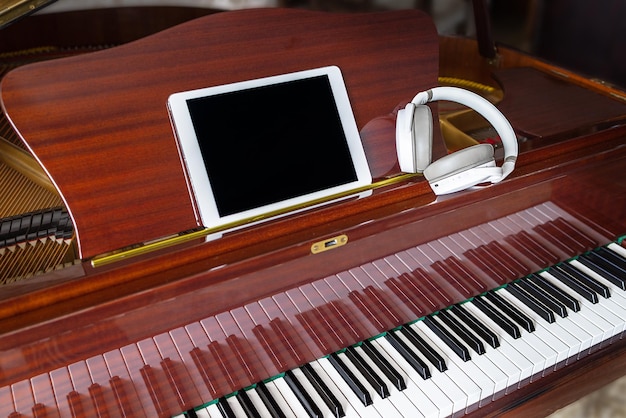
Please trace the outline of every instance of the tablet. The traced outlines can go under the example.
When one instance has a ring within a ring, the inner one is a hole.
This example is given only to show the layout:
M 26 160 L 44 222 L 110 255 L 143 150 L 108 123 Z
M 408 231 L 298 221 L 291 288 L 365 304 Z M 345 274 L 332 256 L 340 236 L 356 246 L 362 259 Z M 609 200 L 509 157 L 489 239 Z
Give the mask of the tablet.
M 332 66 L 176 93 L 168 97 L 168 109 L 187 178 L 189 189 L 203 226 L 217 229 L 288 213 L 295 209 L 330 201 L 371 184 L 372 179 L 341 73 L 338 67 Z

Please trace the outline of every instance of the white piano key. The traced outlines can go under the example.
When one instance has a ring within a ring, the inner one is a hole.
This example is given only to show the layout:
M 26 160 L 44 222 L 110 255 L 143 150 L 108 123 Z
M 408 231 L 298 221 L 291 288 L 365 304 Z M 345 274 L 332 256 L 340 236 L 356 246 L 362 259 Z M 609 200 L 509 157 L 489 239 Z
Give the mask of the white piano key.
M 285 416 L 287 418 L 297 418 L 296 414 L 295 414 L 285 398 L 278 387 L 275 383 L 276 380 L 283 380 L 280 378 L 265 383 L 266 388 L 270 393 L 276 402 L 281 411 Z
M 198 418 L 223 418 L 222 415 L 219 410 L 216 403 L 212 403 L 206 407 L 196 412 L 198 416 Z
M 246 392 L 254 406 L 262 417 L 269 417 L 270 413 L 263 401 L 259 395 L 256 389 L 252 388 Z
M 373 405 L 385 418 L 392 417 L 400 418 L 402 416 L 391 402 L 390 402 L 388 397 L 383 399 L 367 382 L 360 372 L 346 355 L 345 353 L 340 353 L 338 356 L 354 375 L 369 392 L 371 396 Z
M 363 361 L 367 363 L 370 368 L 376 372 L 387 385 L 389 392 L 389 400 L 400 413 L 404 416 L 420 416 L 424 417 L 428 416 L 419 408 L 420 404 L 416 404 L 412 403 L 405 393 L 405 390 L 399 391 L 391 381 L 389 381 L 382 371 L 378 367 L 367 355 L 361 347 L 355 347 L 355 351 L 362 357 Z M 434 407 L 435 406 L 427 402 Z
M 466 392 L 467 400 L 465 408 L 473 407 L 479 404 L 481 399 L 493 396 L 495 387 L 495 383 L 481 370 L 480 370 L 472 360 L 465 362 L 458 357 L 454 351 L 441 340 L 437 336 L 423 321 L 419 321 L 410 325 L 416 330 L 433 349 L 437 350 L 442 357 L 444 357 L 448 370 L 443 373 L 456 383 L 462 391 Z
M 467 346 L 470 351 L 471 359 L 467 362 L 463 362 L 457 357 L 453 359 L 461 369 L 465 371 L 468 376 L 481 387 L 481 400 L 492 399 L 494 395 L 503 393 L 507 386 L 508 378 L 489 358 L 479 354 L 468 345 Z M 457 337 L 461 342 L 461 337 L 441 321 L 441 325 L 449 332 Z M 474 373 L 474 369 L 471 365 L 475 366 L 478 372 Z
M 493 348 L 490 344 L 484 343 L 485 353 L 482 355 L 491 360 L 492 364 L 499 368 L 507 377 L 506 388 L 513 388 L 517 386 L 521 379 L 521 369 L 507 358 L 504 355 L 499 349 L 501 347 Z M 462 323 L 464 322 L 458 317 L 454 311 L 449 311 L 449 315 L 456 320 Z
M 357 397 L 327 358 L 323 358 L 316 361 L 323 369 L 337 388 L 339 392 L 343 395 L 350 405 L 349 410 L 356 412 L 357 416 L 370 417 L 381 417 L 385 416 L 383 412 L 378 411 L 374 405 L 364 406 L 362 402 Z M 345 411 L 347 416 L 349 414 Z
M 412 379 L 407 379 L 404 371 L 394 360 L 377 342 L 384 340 L 381 338 L 371 341 L 372 346 L 383 356 L 384 356 L 391 366 L 395 368 L 402 376 L 405 381 L 406 388 L 399 392 L 397 388 L 392 384 L 390 388 L 390 396 L 395 403 L 395 399 L 394 394 L 398 393 L 408 399 L 409 403 L 414 405 L 414 408 L 421 413 L 424 417 L 431 418 L 440 417 L 440 410 L 423 391 Z
M 607 248 L 617 253 L 623 257 L 626 258 L 626 248 L 625 248 L 620 245 L 616 243 L 611 243 L 607 245 Z
M 280 392 L 285 401 L 289 407 L 296 417 L 307 417 L 308 415 L 306 411 L 296 396 L 282 377 L 274 380 L 272 382 Z
M 578 316 L 586 318 L 589 322 L 601 331 L 601 335 L 598 335 L 597 341 L 594 341 L 595 344 L 601 343 L 610 339 L 610 337 L 614 335 L 616 331 L 615 326 L 600 316 L 595 310 L 605 311 L 599 303 L 593 304 L 580 296 L 579 301 L 581 308 L 579 312 L 577 312 Z M 550 281 L 554 285 L 573 295 L 573 291 L 549 273 L 544 271 L 540 273 L 545 279 Z
M 527 379 L 543 371 L 545 363 L 545 358 L 541 356 L 531 347 L 520 338 L 514 339 L 495 323 L 477 307 L 471 301 L 462 305 L 480 320 L 497 335 L 500 341 L 500 346 L 498 349 L 505 354 L 507 358 L 511 359 L 522 371 L 521 377 L 523 382 Z
M 452 399 L 446 387 L 440 387 L 441 383 L 441 379 L 434 380 L 431 378 L 424 380 L 385 338 L 379 338 L 372 341 L 381 351 L 387 355 L 390 360 L 401 370 L 405 373 L 407 385 L 412 384 L 421 390 L 436 407 L 439 412 L 439 417 L 448 417 L 454 412 L 460 411 L 464 409 L 467 402 L 464 393 L 462 398 Z M 452 387 L 457 387 L 454 383 L 445 382 Z M 435 369 L 432 373 L 441 373 Z
M 323 415 L 324 417 L 328 417 L 330 418 L 335 416 L 333 412 L 328 408 L 324 401 L 319 395 L 315 389 L 304 374 L 301 369 L 297 368 L 292 370 L 292 372 L 307 393 Z
M 552 348 L 538 337 L 535 332 L 529 332 L 524 329 L 524 327 L 519 327 L 521 335 L 521 338 L 515 340 L 519 345 L 521 341 L 526 344 L 544 358 L 541 374 L 543 376 L 548 374 L 556 368 L 557 360 L 557 351 Z M 487 303 L 492 303 L 489 301 L 484 301 Z
M 226 399 L 222 398 L 221 401 L 226 401 L 231 408 L 235 416 L 240 417 L 246 417 L 246 415 L 245 411 L 238 400 L 235 396 L 232 396 Z
M 580 341 L 570 338 L 573 345 L 566 344 L 562 339 L 557 336 L 559 332 L 560 328 L 556 322 L 549 324 L 542 319 L 539 315 L 509 292 L 505 287 L 496 292 L 502 297 L 533 320 L 535 324 L 535 331 L 532 333 L 540 339 L 557 353 L 556 364 L 563 363 L 570 357 L 577 354 L 580 347 Z M 567 338 L 567 335 L 562 335 L 562 338 Z

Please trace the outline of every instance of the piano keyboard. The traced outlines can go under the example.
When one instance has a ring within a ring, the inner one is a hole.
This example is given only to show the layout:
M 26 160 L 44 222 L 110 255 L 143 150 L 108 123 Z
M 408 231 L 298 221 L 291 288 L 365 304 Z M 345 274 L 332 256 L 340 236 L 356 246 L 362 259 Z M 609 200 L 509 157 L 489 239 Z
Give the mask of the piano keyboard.
M 0 417 L 77 417 L 108 416 L 185 417 L 422 416 L 434 417 L 459 416 L 473 411 L 622 338 L 626 317 L 626 248 L 616 243 L 600 246 L 606 239 L 549 202 L 398 253 L 198 321 L 159 333 L 152 337 L 0 387 Z M 94 339 L 100 328 L 94 324 Z
M 570 261 L 552 267 L 405 325 L 322 358 L 183 414 L 177 417 L 231 418 L 236 417 L 442 417 L 463 415 L 569 364 L 622 337 L 626 324 L 626 250 L 616 244 L 610 244 Z

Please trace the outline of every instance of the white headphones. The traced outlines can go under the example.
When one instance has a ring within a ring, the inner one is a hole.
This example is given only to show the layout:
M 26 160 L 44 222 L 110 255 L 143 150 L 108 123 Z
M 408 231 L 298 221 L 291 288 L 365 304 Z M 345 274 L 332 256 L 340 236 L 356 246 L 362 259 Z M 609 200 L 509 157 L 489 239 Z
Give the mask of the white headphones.
M 518 146 L 516 136 L 509 122 L 495 106 L 480 96 L 464 89 L 453 87 L 438 87 L 418 93 L 406 107 L 398 111 L 396 125 L 396 148 L 400 168 L 403 172 L 414 173 L 422 173 L 437 196 L 463 190 L 478 184 L 486 182 L 496 183 L 501 181 L 513 171 L 518 153 Z M 438 100 L 452 101 L 470 107 L 484 117 L 494 128 L 501 139 L 505 151 L 503 167 L 496 167 L 493 147 L 488 144 L 480 144 L 465 148 L 443 157 L 431 164 L 432 152 L 432 138 L 433 122 L 431 112 L 426 103 Z

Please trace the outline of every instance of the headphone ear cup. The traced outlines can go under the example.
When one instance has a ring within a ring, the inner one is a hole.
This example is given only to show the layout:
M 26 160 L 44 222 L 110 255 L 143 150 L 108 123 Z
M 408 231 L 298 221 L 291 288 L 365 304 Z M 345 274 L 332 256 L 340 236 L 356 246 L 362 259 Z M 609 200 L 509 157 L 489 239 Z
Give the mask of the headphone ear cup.
M 432 113 L 429 107 L 425 105 L 416 105 L 409 103 L 405 108 L 398 111 L 396 123 L 396 147 L 398 160 L 401 171 L 411 173 L 422 173 L 430 164 L 432 157 L 432 136 L 433 126 Z
M 444 178 L 481 165 L 492 162 L 495 164 L 494 154 L 494 150 L 492 146 L 488 144 L 478 144 L 455 152 L 447 155 L 430 164 L 423 173 L 425 178 L 430 182 L 437 182 Z

